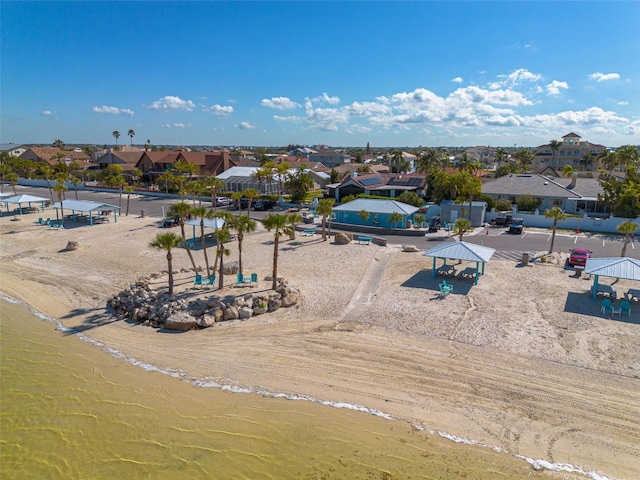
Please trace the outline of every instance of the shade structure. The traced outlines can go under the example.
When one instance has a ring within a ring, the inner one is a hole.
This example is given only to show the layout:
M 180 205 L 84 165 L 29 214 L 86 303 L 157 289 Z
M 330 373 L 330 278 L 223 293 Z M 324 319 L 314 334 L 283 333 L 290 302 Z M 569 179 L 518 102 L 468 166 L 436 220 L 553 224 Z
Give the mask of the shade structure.
M 448 242 L 437 245 L 426 252 L 422 255 L 433 257 L 432 279 L 436 277 L 436 259 L 440 258 L 444 260 L 446 265 L 446 259 L 476 262 L 476 272 L 473 284 L 477 284 L 479 274 L 484 274 L 484 266 L 490 259 L 495 251 L 495 249 L 466 242 Z M 482 264 L 482 269 L 480 273 L 480 264 Z
M 32 203 L 40 204 L 41 211 L 45 212 L 44 211 L 45 207 L 45 202 L 49 201 L 49 199 L 37 196 L 25 194 L 10 196 L 3 199 L 2 200 L 8 213 L 9 209 L 9 204 L 17 204 L 20 213 L 22 216 L 22 204 L 27 204 L 30 208 Z
M 117 223 L 117 211 L 120 210 L 120 207 L 105 203 L 76 200 L 64 200 L 61 202 L 57 202 L 52 206 L 56 211 L 56 216 L 59 209 L 60 210 L 72 211 L 72 218 L 75 219 L 75 213 L 89 214 L 89 222 L 92 227 L 93 225 L 93 217 L 91 213 L 98 212 L 98 217 L 100 217 L 104 211 L 110 211 L 114 213 L 114 222 Z
M 585 265 L 584 273 L 594 275 L 594 281 L 592 289 L 592 297 L 595 301 L 597 297 L 599 277 L 603 276 L 615 278 L 640 281 L 640 260 L 627 257 L 615 257 L 611 258 L 588 258 Z
M 210 219 L 204 219 L 204 228 L 212 229 L 217 230 L 223 227 L 225 223 L 223 219 L 218 217 Z M 193 237 L 195 240 L 196 236 L 196 228 L 200 228 L 201 218 L 196 218 L 185 222 L 185 225 L 192 225 Z

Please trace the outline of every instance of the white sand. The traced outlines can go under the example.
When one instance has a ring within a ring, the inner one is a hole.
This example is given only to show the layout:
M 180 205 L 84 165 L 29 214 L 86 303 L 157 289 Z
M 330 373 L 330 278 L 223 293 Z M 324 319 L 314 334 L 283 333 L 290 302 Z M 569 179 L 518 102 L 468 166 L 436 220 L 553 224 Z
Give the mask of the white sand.
M 454 279 L 455 291 L 445 299 L 437 299 L 437 281 L 430 278 L 431 259 L 419 253 L 404 253 L 398 245 L 336 245 L 317 236 L 281 242 L 279 274 L 304 292 L 299 306 L 246 320 L 220 323 L 209 329 L 168 335 L 146 326 L 113 320 L 104 313 L 106 300 L 136 280 L 167 268 L 165 253 L 147 247 L 159 231 L 157 218 L 119 217 L 119 223 L 55 231 L 35 224 L 35 214 L 16 222 L 9 217 L 0 218 L 1 292 L 60 320 L 66 326 L 80 328 L 91 337 L 147 363 L 185 371 L 190 376 L 279 392 L 303 394 L 330 401 L 342 401 L 377 409 L 426 428 L 480 441 L 532 458 L 577 465 L 618 478 L 640 478 L 640 307 L 635 306 L 631 323 L 604 317 L 588 292 L 591 282 L 555 265 L 536 263 L 522 268 L 509 261 L 490 261 L 478 285 Z M 259 290 L 269 289 L 273 249 L 272 233 L 260 231 L 247 237 L 242 245 L 245 273 L 259 273 Z M 249 291 L 228 286 L 223 292 L 193 290 L 191 272 L 177 275 L 177 295 L 224 295 Z M 189 269 L 189 261 L 183 250 L 175 250 L 174 269 Z M 619 295 L 638 284 L 621 280 L 613 286 Z M 64 252 L 68 240 L 77 240 L 83 249 Z M 228 260 L 237 260 L 237 244 L 232 243 Z M 158 288 L 166 288 L 165 276 L 152 283 Z M 195 251 L 196 261 L 204 267 L 202 251 Z

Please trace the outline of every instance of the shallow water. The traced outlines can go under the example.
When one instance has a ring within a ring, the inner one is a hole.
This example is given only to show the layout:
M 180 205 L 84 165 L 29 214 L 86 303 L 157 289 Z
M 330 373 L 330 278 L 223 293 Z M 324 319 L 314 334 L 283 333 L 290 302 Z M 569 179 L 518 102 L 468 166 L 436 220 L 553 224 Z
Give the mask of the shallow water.
M 134 366 L 73 334 L 56 329 L 56 323 L 38 318 L 21 305 L 0 301 L 0 477 L 4 479 L 55 478 L 74 479 L 226 479 L 230 478 L 265 479 L 465 479 L 526 478 L 549 475 L 531 469 L 527 463 L 508 454 L 483 447 L 455 443 L 430 433 L 418 431 L 408 424 L 355 411 L 328 407 L 308 402 L 263 397 L 256 394 L 231 393 L 217 389 L 197 387 L 184 381 Z

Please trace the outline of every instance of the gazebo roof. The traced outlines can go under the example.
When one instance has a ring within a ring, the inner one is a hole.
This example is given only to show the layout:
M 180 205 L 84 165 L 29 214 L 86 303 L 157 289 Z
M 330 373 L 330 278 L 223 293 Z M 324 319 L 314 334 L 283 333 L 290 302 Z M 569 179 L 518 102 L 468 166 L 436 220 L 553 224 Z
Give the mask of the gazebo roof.
M 6 198 L 2 199 L 2 202 L 8 203 L 19 204 L 33 202 L 39 202 L 48 201 L 48 199 L 46 198 L 25 194 L 13 196 Z
M 120 207 L 112 205 L 105 203 L 94 202 L 90 201 L 70 200 L 63 200 L 62 202 L 58 202 L 53 205 L 53 208 L 58 209 L 62 208 L 66 210 L 81 212 L 91 212 L 97 210 L 111 210 L 120 209 Z
M 640 281 L 640 260 L 627 257 L 616 257 L 612 258 L 589 258 L 586 262 L 584 273 L 587 274 Z
M 439 258 L 454 259 L 469 261 L 480 262 L 485 263 L 489 261 L 496 249 L 465 242 L 448 242 L 435 246 L 422 255 Z
M 211 228 L 216 230 L 222 228 L 225 222 L 222 218 L 215 218 L 211 219 L 204 219 L 204 228 Z M 196 218 L 185 222 L 185 225 L 200 226 L 201 218 Z

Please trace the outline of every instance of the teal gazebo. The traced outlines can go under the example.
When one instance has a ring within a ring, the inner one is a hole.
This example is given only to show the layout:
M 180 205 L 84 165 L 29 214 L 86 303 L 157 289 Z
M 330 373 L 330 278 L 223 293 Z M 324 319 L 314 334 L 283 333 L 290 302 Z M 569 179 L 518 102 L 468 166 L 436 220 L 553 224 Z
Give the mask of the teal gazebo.
M 474 284 L 477 284 L 479 275 L 484 275 L 485 265 L 490 259 L 495 251 L 495 249 L 466 242 L 454 242 L 449 242 L 440 244 L 432 248 L 422 255 L 433 257 L 432 278 L 435 278 L 437 273 L 436 262 L 438 258 L 443 259 L 445 265 L 448 260 L 462 260 L 476 263 L 474 279 Z M 483 265 L 480 271 L 480 264 Z

